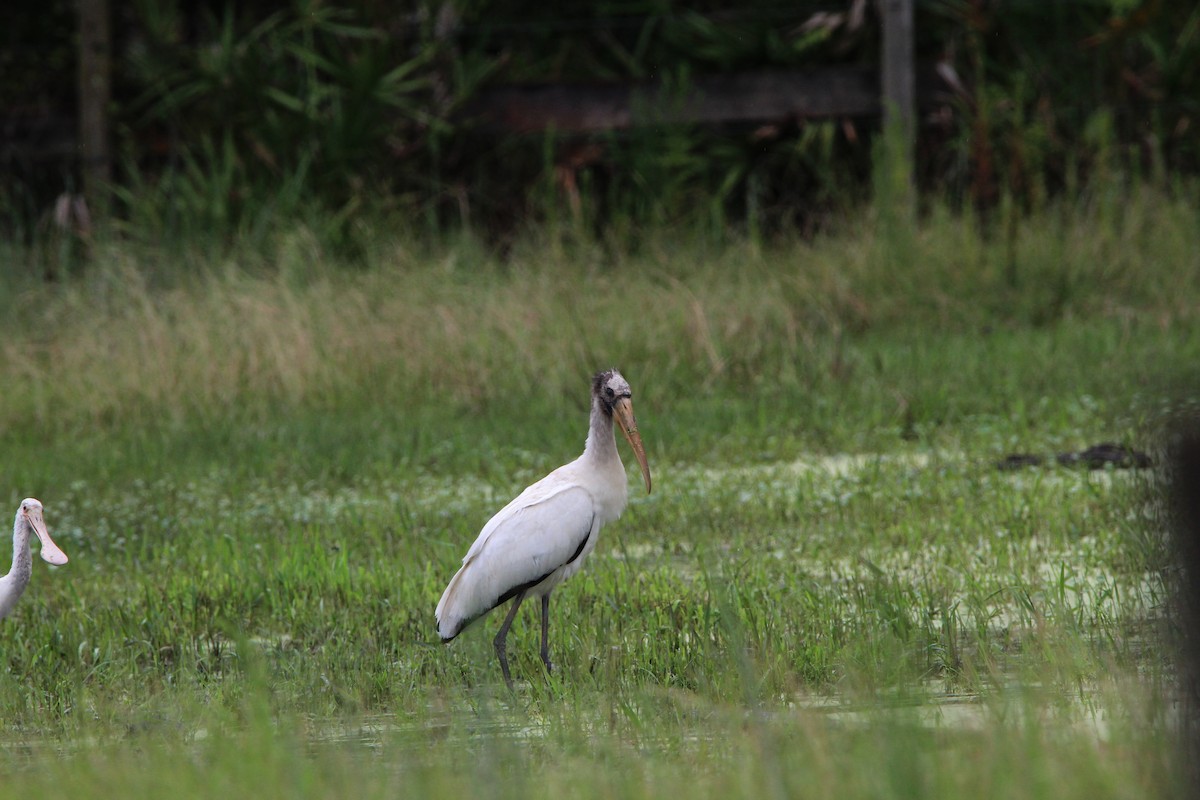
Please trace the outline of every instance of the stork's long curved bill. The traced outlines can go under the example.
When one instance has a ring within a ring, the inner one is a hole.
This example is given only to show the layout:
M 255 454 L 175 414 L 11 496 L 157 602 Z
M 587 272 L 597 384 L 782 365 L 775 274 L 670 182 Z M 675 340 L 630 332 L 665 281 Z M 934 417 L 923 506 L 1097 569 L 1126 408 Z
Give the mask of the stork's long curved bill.
M 641 438 L 638 429 L 630 398 L 625 397 L 617 400 L 613 407 L 615 415 L 627 440 L 633 450 L 644 478 L 647 493 L 651 492 L 651 476 Z
M 27 512 L 27 516 L 36 534 L 41 542 L 40 556 L 43 560 L 53 565 L 62 565 L 68 563 L 68 557 L 54 542 L 51 538 L 44 522 L 41 511 L 35 508 Z

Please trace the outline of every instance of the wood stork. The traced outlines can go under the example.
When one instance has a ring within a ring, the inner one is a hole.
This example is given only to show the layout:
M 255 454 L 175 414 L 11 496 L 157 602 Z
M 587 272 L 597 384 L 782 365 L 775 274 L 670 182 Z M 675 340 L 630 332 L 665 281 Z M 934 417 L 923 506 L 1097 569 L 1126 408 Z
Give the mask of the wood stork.
M 601 526 L 618 518 L 627 504 L 627 477 L 615 443 L 614 419 L 618 422 L 637 459 L 649 494 L 652 481 L 632 407 L 630 386 L 616 369 L 598 373 L 593 380 L 589 429 L 583 454 L 525 489 L 486 523 L 441 597 L 435 612 L 439 634 L 444 643 L 453 640 L 467 625 L 511 599 L 512 605 L 493 643 L 507 686 L 513 688 L 506 653 L 506 637 L 523 599 L 541 597 L 541 657 L 548 672 L 552 670 L 548 641 L 550 594 L 554 587 L 577 572 L 596 544 Z
M 30 549 L 30 532 L 35 533 L 41 541 L 40 555 L 44 561 L 54 565 L 67 564 L 68 558 L 50 537 L 43 518 L 43 504 L 35 498 L 27 498 L 22 501 L 15 517 L 13 541 L 14 548 L 12 566 L 9 572 L 0 579 L 0 618 L 6 617 L 11 611 L 29 583 L 32 572 L 32 561 Z

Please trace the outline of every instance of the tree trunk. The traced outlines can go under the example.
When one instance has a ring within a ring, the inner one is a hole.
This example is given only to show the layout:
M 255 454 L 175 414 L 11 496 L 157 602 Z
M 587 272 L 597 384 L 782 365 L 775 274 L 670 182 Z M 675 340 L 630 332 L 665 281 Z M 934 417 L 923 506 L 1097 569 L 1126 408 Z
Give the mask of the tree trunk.
M 79 54 L 79 96 L 80 156 L 85 196 L 93 216 L 101 213 L 104 205 L 104 197 L 111 179 L 111 157 L 107 115 L 111 94 L 111 55 L 110 12 L 108 0 L 79 0 L 80 49 Z

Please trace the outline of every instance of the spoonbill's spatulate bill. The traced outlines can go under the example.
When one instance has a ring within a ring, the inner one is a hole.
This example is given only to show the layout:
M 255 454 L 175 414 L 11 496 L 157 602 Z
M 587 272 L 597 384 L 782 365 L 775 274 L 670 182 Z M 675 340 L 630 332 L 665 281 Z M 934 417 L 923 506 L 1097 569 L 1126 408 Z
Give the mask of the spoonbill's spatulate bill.
M 541 598 L 542 624 L 541 657 L 548 672 L 552 667 L 548 643 L 550 591 L 576 572 L 595 547 L 601 526 L 618 518 L 627 504 L 627 477 L 615 443 L 614 420 L 619 424 L 639 463 L 648 493 L 651 487 L 651 477 L 633 411 L 629 383 L 614 369 L 594 376 L 589 430 L 583 454 L 528 487 L 486 523 L 440 599 L 435 614 L 441 639 L 449 643 L 471 622 L 511 599 L 513 603 L 493 643 L 507 686 L 513 687 L 506 655 L 506 636 L 524 598 Z
M 40 555 L 44 561 L 54 565 L 67 564 L 68 558 L 50 537 L 43 518 L 43 504 L 35 498 L 25 498 L 18 509 L 14 524 L 12 567 L 8 573 L 0 578 L 0 618 L 6 617 L 11 611 L 29 583 L 32 572 L 32 561 L 30 547 L 30 533 L 35 534 L 41 541 Z

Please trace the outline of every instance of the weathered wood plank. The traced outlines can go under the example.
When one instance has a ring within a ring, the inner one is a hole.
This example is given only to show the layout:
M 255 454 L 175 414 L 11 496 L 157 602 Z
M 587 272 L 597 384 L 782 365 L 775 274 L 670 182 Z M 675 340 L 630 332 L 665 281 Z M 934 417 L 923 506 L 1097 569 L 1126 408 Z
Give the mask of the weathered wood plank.
M 876 117 L 881 113 L 878 68 L 848 65 L 789 72 L 776 71 L 697 77 L 685 96 L 659 82 L 608 84 L 549 84 L 501 85 L 483 89 L 465 108 L 458 121 L 473 121 L 499 133 L 537 133 L 551 128 L 564 133 L 587 133 L 628 129 L 637 125 L 687 122 L 700 124 L 757 123 L 809 118 Z M 0 128 L 0 155 L 38 159 L 56 158 L 79 145 L 68 117 L 8 119 Z M 946 102 L 950 94 L 932 66 L 916 71 L 916 102 L 919 107 Z
M 841 66 L 799 71 L 774 71 L 697 77 L 684 91 L 659 81 L 622 84 L 540 84 L 497 86 L 484 90 L 465 110 L 465 116 L 487 126 L 514 132 L 535 132 L 550 129 L 571 133 L 617 130 L 659 123 L 748 123 L 783 119 L 874 116 L 880 113 L 878 73 L 871 67 Z

